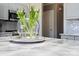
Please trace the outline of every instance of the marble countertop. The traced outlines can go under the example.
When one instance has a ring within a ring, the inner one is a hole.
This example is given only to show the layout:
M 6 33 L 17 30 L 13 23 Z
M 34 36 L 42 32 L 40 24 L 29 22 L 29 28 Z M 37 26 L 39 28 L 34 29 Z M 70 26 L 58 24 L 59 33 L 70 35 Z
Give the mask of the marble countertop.
M 12 38 L 8 37 L 0 37 L 0 56 L 79 56 L 79 41 L 75 40 L 67 40 L 63 39 L 49 38 L 44 38 L 46 41 L 42 43 L 32 44 L 17 44 L 9 42 L 9 40 Z

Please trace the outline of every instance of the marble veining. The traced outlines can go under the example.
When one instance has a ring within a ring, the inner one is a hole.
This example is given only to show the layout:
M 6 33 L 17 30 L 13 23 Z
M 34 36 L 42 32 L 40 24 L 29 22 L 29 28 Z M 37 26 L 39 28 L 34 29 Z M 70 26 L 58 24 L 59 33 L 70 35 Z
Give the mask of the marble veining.
M 64 33 L 71 34 L 78 34 L 79 32 L 79 19 L 66 19 L 65 22 L 65 29 Z

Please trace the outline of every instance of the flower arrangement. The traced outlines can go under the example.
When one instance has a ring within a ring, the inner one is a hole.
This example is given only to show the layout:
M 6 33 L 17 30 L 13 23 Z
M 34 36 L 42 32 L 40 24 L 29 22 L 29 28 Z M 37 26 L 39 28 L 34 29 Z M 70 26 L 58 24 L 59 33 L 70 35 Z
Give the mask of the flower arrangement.
M 23 29 L 23 32 L 28 33 L 30 37 L 34 36 L 36 34 L 34 30 L 35 30 L 35 28 L 38 23 L 39 19 L 38 20 L 39 16 L 39 10 L 37 10 L 32 6 L 30 6 L 30 7 L 29 11 L 30 9 L 29 14 L 29 18 L 27 20 L 26 15 L 26 13 L 25 15 L 24 9 L 20 8 L 22 9 L 18 9 L 17 14 L 19 20 L 18 20 L 20 23 Z

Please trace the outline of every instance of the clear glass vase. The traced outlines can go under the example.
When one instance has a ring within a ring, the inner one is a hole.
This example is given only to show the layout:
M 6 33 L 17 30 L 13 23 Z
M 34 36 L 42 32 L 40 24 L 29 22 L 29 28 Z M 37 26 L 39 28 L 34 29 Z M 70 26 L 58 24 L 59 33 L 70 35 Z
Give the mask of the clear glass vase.
M 36 39 L 38 37 L 39 33 L 39 24 L 36 25 L 35 30 L 34 29 L 31 33 L 30 29 L 27 33 L 27 30 L 25 33 L 23 30 L 23 25 L 19 23 L 21 22 L 18 21 L 17 26 L 19 35 L 22 39 L 24 37 L 28 39 Z

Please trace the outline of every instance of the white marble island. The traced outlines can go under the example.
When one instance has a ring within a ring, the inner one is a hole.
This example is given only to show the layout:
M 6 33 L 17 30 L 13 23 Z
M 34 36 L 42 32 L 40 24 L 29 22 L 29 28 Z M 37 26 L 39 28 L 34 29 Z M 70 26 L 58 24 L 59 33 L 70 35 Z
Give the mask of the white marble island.
M 75 40 L 70 40 L 60 39 L 48 38 L 44 38 L 46 41 L 42 43 L 32 44 L 17 44 L 9 42 L 9 39 L 12 39 L 9 37 L 3 37 L 1 38 L 0 36 L 0 56 L 79 56 L 79 41 Z M 1 40 L 2 39 L 4 40 Z

